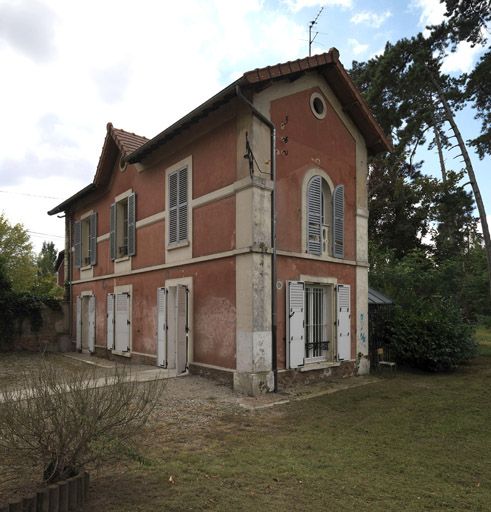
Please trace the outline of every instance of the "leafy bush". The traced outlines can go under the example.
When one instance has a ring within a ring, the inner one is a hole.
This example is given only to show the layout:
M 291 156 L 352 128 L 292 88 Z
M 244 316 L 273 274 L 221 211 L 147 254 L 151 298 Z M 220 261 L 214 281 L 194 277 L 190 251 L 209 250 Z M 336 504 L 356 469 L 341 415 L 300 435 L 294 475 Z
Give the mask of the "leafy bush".
M 26 373 L 18 389 L 8 389 L 0 393 L 0 459 L 4 468 L 19 475 L 32 473 L 33 467 L 41 480 L 50 483 L 62 480 L 75 475 L 88 466 L 97 464 L 111 457 L 128 451 L 128 442 L 142 429 L 156 405 L 165 381 L 157 380 L 141 383 L 123 368 L 118 368 L 115 373 L 102 379 L 91 369 L 74 374 L 61 371 L 45 362 L 36 372 Z
M 397 361 L 403 364 L 429 371 L 447 371 L 454 368 L 459 364 L 475 356 L 477 352 L 477 346 L 472 336 L 472 327 L 463 321 L 459 310 L 451 301 L 437 297 L 428 299 L 417 302 L 405 307 L 397 306 L 390 327 L 391 348 Z

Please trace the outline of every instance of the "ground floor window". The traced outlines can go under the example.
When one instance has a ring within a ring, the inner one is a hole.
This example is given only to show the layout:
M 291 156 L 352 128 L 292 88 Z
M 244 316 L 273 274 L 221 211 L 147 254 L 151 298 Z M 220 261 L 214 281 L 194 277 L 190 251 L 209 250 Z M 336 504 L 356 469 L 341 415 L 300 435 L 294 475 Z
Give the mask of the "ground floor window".
M 287 367 L 296 368 L 311 363 L 326 361 L 334 362 L 344 360 L 351 359 L 350 308 L 350 286 L 318 283 L 311 283 L 300 281 L 289 281 L 287 287 L 287 331 L 286 335 L 287 345 Z
M 330 346 L 330 344 L 332 349 L 332 330 L 329 324 L 329 319 L 330 299 L 329 288 L 325 286 L 313 285 L 306 284 L 305 289 L 305 359 L 311 361 L 319 359 L 326 359 Z

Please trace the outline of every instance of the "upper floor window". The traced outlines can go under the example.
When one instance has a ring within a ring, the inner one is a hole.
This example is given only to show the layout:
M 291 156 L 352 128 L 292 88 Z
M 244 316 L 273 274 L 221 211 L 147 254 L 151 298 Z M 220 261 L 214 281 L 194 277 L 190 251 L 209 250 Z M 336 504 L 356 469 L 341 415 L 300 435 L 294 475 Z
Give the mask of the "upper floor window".
M 135 235 L 136 213 L 136 194 L 132 193 L 116 202 L 111 205 L 110 218 L 110 240 L 111 260 L 134 255 L 136 251 L 136 239 Z
M 332 255 L 341 259 L 344 255 L 344 185 L 338 185 L 332 192 L 330 187 L 326 180 L 320 175 L 315 175 L 308 181 L 306 202 L 307 208 L 307 221 L 306 232 L 307 252 L 314 255 L 321 256 Z
M 177 244 L 188 241 L 188 168 L 184 167 L 176 171 L 172 172 L 168 175 L 168 213 L 169 217 L 168 232 L 168 241 L 169 245 Z
M 75 265 L 78 267 L 84 267 L 96 264 L 97 256 L 97 213 L 91 213 L 79 221 L 75 221 L 74 226 Z

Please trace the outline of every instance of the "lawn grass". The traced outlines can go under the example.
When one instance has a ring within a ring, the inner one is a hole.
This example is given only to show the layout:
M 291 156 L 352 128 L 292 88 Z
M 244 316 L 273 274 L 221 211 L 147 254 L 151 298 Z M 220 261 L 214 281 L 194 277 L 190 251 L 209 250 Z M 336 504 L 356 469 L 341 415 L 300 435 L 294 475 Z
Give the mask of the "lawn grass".
M 491 509 L 491 357 L 481 356 L 450 375 L 398 372 L 394 378 L 384 378 L 376 383 L 256 412 L 237 411 L 217 418 L 204 428 L 195 428 L 191 422 L 172 428 L 163 419 L 153 424 L 141 439 L 139 460 L 124 466 L 105 467 L 93 477 L 89 510 L 129 512 L 202 510 L 231 511 L 354 511 L 419 511 L 428 510 L 483 511 Z
M 479 354 L 484 355 L 491 356 L 491 329 L 487 328 L 483 326 L 477 326 L 475 336 L 479 346 Z

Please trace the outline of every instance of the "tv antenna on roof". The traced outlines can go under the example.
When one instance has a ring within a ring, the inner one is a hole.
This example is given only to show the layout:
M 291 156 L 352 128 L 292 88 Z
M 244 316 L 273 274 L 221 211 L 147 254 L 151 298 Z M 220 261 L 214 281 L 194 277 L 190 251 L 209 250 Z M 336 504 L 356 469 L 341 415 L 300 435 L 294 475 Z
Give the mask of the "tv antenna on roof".
M 311 55 L 311 46 L 315 39 L 318 34 L 318 32 L 317 31 L 312 39 L 312 27 L 317 24 L 317 22 L 324 8 L 322 6 L 314 20 L 310 22 L 309 27 L 309 58 Z

